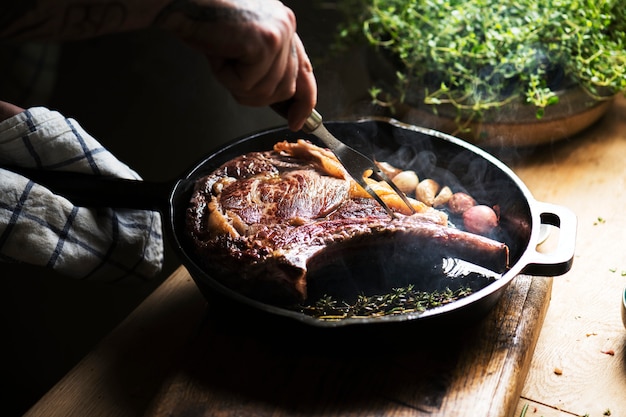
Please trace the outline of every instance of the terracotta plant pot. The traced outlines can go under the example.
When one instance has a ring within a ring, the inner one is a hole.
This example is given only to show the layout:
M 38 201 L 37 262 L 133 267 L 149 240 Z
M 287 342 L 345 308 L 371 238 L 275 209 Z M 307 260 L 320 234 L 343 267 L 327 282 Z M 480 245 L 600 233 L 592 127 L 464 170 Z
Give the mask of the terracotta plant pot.
M 539 145 L 573 136 L 595 123 L 605 114 L 613 101 L 613 96 L 603 100 L 595 100 L 579 88 L 573 88 L 559 93 L 559 103 L 547 108 L 542 118 L 536 118 L 535 107 L 515 103 L 496 109 L 485 112 L 481 121 L 465 123 L 455 121 L 456 109 L 439 105 L 436 109 L 426 105 L 413 106 L 407 102 L 399 104 L 395 110 L 396 117 L 405 122 L 432 128 L 451 134 L 483 147 L 518 147 Z

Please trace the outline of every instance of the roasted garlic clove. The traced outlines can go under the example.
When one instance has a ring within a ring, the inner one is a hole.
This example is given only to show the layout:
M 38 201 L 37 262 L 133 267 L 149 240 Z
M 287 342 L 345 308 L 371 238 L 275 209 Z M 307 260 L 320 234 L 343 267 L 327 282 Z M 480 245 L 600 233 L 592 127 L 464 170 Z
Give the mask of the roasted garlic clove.
M 419 182 L 416 188 L 416 199 L 426 204 L 426 205 L 433 206 L 436 197 L 440 189 L 439 183 L 432 179 L 426 179 Z
M 402 172 L 402 169 L 397 168 L 387 162 L 381 162 L 377 161 L 376 163 L 377 165 L 383 172 L 386 175 L 391 179 L 392 179 L 401 172 Z
M 415 190 L 419 182 L 418 176 L 414 171 L 410 170 L 405 170 L 407 171 L 402 171 L 393 177 L 392 181 L 400 190 L 406 194 L 412 194 Z
M 451 189 L 447 186 L 444 186 L 439 192 L 435 198 L 433 204 L 433 206 L 437 208 L 440 207 L 445 206 L 448 202 L 453 194 Z

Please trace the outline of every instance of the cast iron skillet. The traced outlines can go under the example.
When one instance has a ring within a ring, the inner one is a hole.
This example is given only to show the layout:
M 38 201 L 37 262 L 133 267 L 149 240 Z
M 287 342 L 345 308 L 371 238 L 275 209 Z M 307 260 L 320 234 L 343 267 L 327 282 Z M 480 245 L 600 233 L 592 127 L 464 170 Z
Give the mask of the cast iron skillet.
M 392 119 L 367 119 L 355 122 L 327 122 L 326 126 L 331 133 L 362 152 L 406 169 L 415 169 L 421 178 L 431 177 L 446 184 L 464 189 L 479 201 L 499 206 L 504 240 L 510 248 L 510 268 L 492 283 L 468 296 L 443 306 L 434 308 L 418 314 L 404 314 L 373 318 L 324 321 L 299 312 L 263 303 L 244 296 L 220 284 L 195 257 L 185 232 L 185 214 L 195 180 L 211 172 L 225 162 L 247 152 L 271 149 L 276 142 L 303 138 L 319 144 L 315 137 L 299 132 L 295 133 L 285 128 L 270 129 L 234 140 L 202 159 L 185 176 L 170 183 L 156 183 L 97 178 L 92 176 L 56 178 L 48 172 L 39 175 L 30 171 L 27 175 L 62 195 L 67 195 L 76 205 L 153 209 L 161 211 L 172 244 L 200 290 L 209 299 L 226 306 L 238 306 L 318 327 L 329 327 L 410 321 L 415 322 L 449 320 L 485 315 L 495 304 L 505 289 L 518 274 L 538 276 L 555 276 L 565 274 L 571 267 L 575 247 L 576 217 L 568 208 L 536 201 L 521 180 L 503 163 L 485 151 L 452 136 L 430 129 L 404 124 Z M 548 254 L 538 252 L 536 247 L 540 240 L 540 228 L 543 224 L 559 227 L 559 238 L 556 250 Z

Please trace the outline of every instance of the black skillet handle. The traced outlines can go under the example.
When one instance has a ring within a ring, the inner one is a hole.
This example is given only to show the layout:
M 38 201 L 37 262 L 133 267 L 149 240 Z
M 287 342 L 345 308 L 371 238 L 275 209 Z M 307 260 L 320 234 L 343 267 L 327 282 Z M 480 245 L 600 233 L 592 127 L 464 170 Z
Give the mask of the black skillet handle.
M 3 167 L 6 169 L 20 174 L 66 198 L 74 204 L 78 206 L 99 208 L 104 207 L 155 210 L 163 211 L 168 209 L 169 202 L 169 195 L 174 184 L 123 179 L 114 177 L 91 175 L 72 172 L 51 171 L 13 167 Z

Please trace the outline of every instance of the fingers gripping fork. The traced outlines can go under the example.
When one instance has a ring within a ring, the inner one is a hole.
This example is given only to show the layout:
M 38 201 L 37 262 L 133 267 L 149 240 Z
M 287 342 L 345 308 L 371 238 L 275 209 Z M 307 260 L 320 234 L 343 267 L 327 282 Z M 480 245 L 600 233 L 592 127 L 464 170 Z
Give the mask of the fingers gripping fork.
M 415 210 L 404 193 L 398 189 L 391 179 L 379 168 L 375 162 L 358 151 L 348 146 L 333 136 L 325 127 L 322 122 L 322 116 L 314 109 L 308 118 L 303 129 L 306 132 L 314 135 L 324 143 L 335 155 L 351 177 L 362 187 L 383 207 L 392 218 L 396 215 L 391 209 L 375 191 L 370 186 L 365 179 L 365 174 L 372 174 L 368 176 L 378 181 L 385 181 L 402 200 L 413 214 Z

